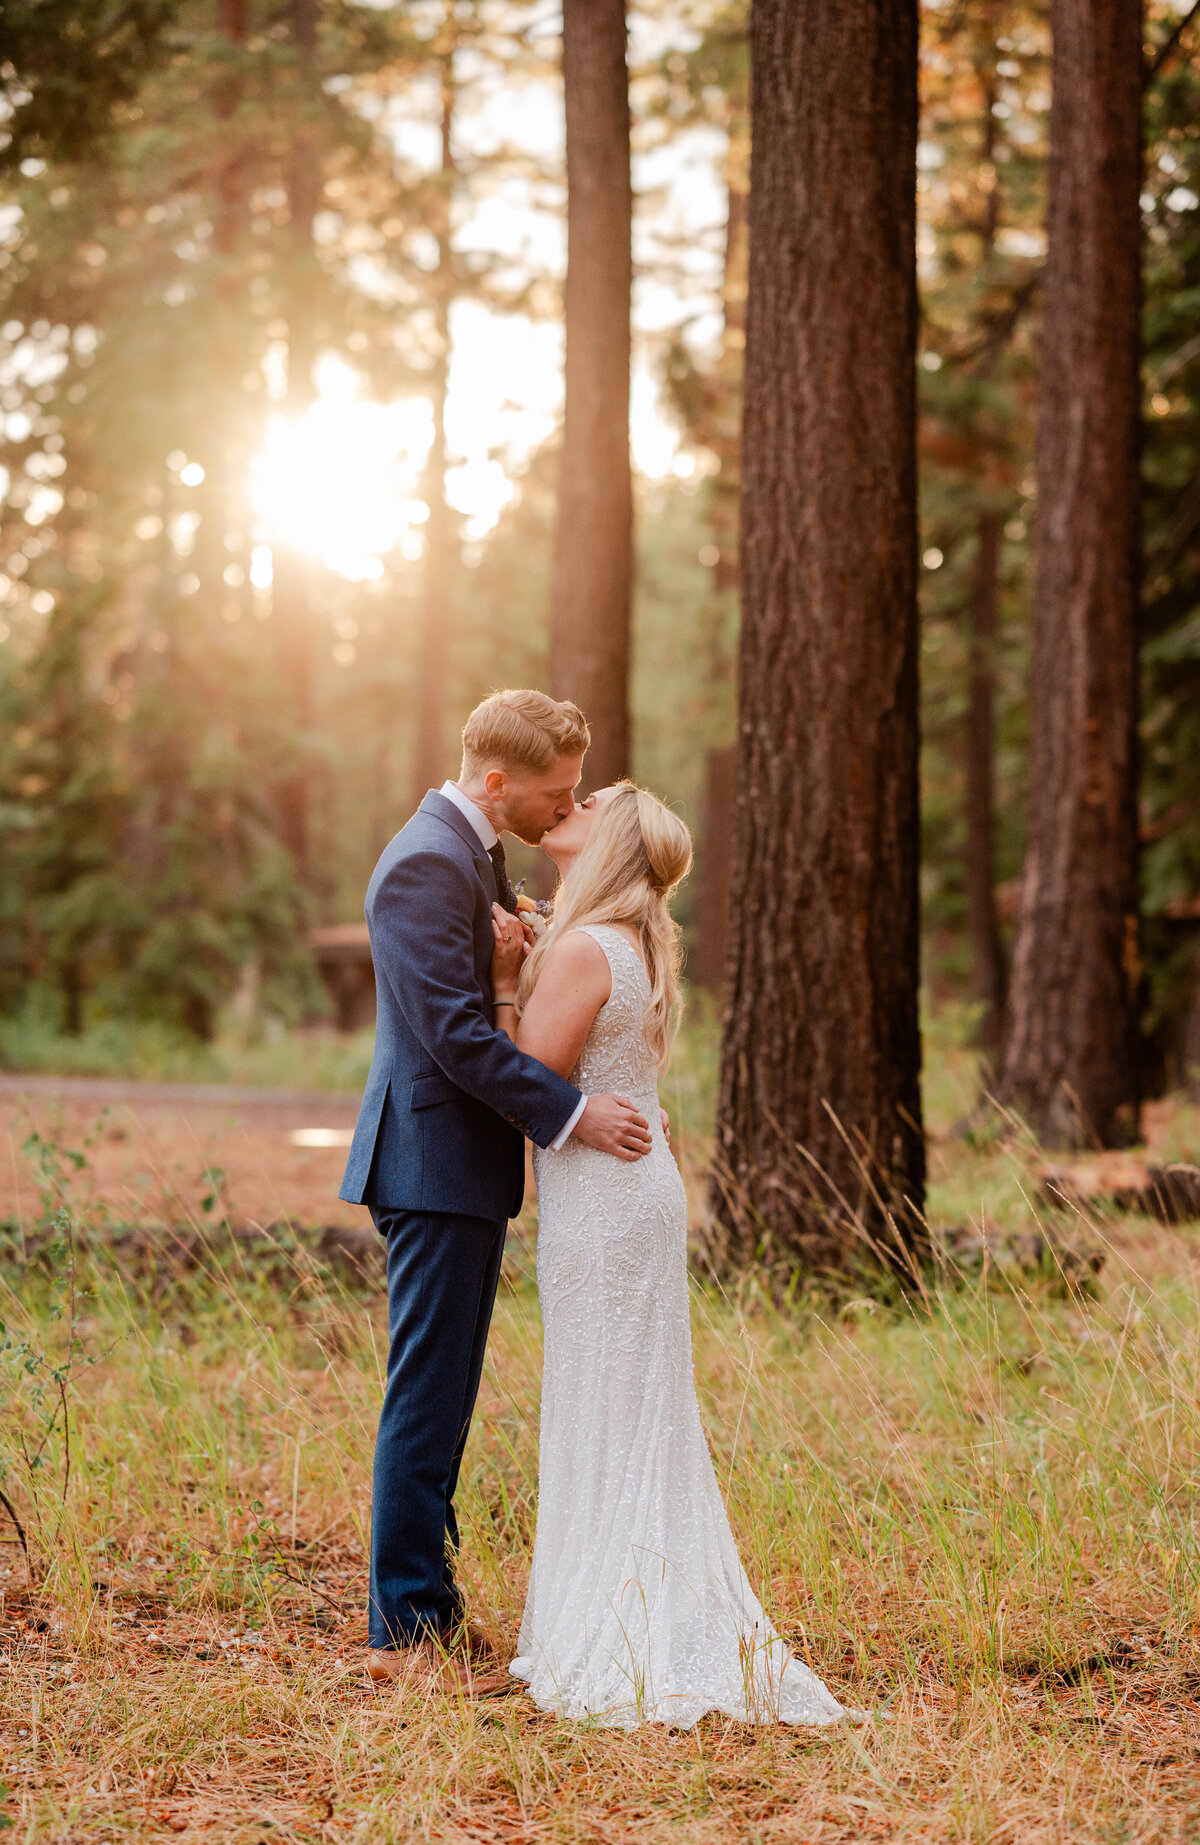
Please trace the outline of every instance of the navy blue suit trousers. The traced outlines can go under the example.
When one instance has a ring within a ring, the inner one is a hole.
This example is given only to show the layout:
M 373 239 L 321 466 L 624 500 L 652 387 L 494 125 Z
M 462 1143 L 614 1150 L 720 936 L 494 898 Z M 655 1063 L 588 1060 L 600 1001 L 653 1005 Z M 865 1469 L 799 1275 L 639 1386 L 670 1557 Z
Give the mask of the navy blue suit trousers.
M 388 1371 L 374 1457 L 370 1571 L 369 1643 L 372 1648 L 394 1648 L 428 1637 L 444 1639 L 462 1618 L 462 1602 L 452 1569 L 459 1534 L 453 1499 L 479 1384 L 505 1240 L 506 1221 L 428 1211 L 391 1211 L 371 1206 L 376 1227 L 386 1239 L 389 1325 Z

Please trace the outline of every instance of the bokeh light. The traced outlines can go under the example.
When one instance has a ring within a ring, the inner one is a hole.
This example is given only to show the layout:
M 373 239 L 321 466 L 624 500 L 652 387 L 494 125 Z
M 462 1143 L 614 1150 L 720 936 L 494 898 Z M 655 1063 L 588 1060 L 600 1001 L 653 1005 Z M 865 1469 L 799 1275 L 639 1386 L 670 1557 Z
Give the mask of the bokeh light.
M 365 582 L 382 576 L 387 555 L 401 548 L 414 523 L 413 508 L 433 433 L 431 406 L 423 397 L 383 404 L 362 399 L 355 373 L 340 363 L 325 361 L 318 374 L 319 395 L 302 418 L 294 421 L 281 414 L 271 419 L 264 448 L 251 465 L 253 507 L 273 546 L 284 546 L 314 558 L 350 582 Z M 270 559 L 259 548 L 252 567 L 256 583 L 269 581 Z

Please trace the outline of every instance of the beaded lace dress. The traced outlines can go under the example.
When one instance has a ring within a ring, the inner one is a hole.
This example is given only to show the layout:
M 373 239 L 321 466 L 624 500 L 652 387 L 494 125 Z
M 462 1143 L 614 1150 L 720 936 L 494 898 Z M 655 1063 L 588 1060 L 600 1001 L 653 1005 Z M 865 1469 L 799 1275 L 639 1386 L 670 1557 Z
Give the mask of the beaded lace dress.
M 701 1425 L 693 1378 L 686 1257 L 686 1203 L 682 1180 L 660 1128 L 656 1064 L 642 1033 L 650 986 L 640 956 L 619 930 L 589 926 L 610 964 L 612 983 L 572 1077 L 587 1092 L 628 1096 L 651 1123 L 653 1150 L 631 1164 L 570 1139 L 559 1152 L 534 1150 L 539 1210 L 537 1273 L 545 1337 L 537 1532 L 530 1581 L 513 1673 L 524 1680 L 541 1709 L 624 1728 L 655 1720 L 686 1729 L 712 1709 L 742 1721 L 829 1724 L 849 1715 L 810 1670 L 790 1655 L 753 1594 L 734 1542 Z

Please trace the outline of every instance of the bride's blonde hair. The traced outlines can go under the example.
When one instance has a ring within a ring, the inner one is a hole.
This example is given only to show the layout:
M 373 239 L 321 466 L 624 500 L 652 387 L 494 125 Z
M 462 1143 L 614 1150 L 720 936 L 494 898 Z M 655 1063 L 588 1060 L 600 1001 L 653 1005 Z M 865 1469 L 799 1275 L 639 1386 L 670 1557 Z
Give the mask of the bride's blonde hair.
M 519 1009 L 527 1002 L 553 943 L 569 931 L 587 924 L 623 924 L 635 928 L 652 990 L 645 1027 L 647 1045 L 662 1066 L 668 1057 L 679 1002 L 680 932 L 668 909 L 668 898 L 692 865 L 692 840 L 686 824 L 653 793 L 623 782 L 600 811 L 577 860 L 562 881 L 555 899 L 552 922 L 523 965 L 518 991 Z

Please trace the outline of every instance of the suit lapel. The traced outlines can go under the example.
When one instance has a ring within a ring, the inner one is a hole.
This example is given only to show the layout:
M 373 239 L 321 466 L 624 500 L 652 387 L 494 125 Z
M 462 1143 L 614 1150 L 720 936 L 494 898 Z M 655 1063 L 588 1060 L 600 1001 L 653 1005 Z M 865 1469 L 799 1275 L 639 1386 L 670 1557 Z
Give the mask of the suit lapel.
M 454 804 L 438 791 L 432 789 L 421 803 L 420 811 L 436 818 L 450 827 L 471 850 L 486 890 L 494 889 L 496 882 L 494 867 L 478 836 L 465 816 Z

